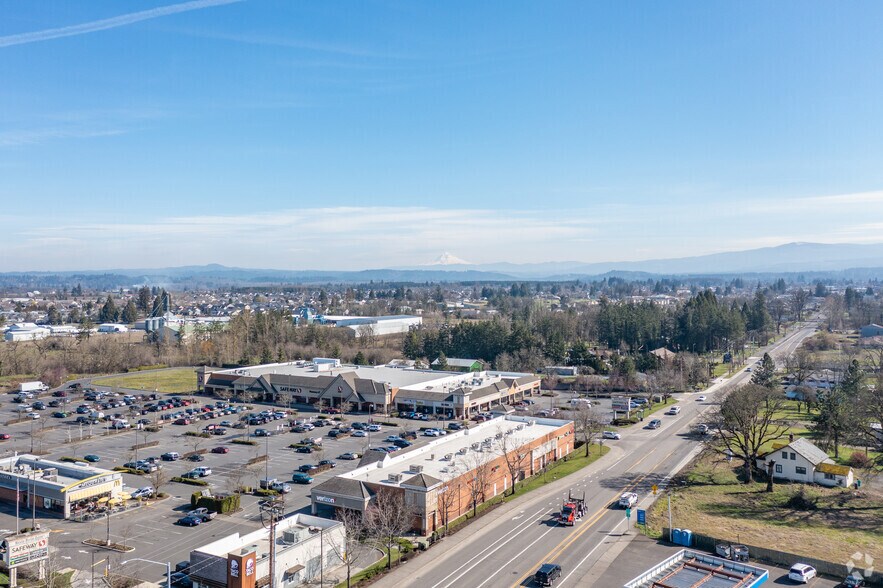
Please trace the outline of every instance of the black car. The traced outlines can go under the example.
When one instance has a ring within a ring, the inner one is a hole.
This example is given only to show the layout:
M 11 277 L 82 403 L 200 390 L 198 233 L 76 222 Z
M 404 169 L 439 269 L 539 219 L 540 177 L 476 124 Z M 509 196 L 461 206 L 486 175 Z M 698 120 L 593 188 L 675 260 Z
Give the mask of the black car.
M 356 422 L 352 424 L 352 428 L 356 430 L 366 430 L 367 428 L 367 424 L 365 423 L 360 422 Z
M 313 470 L 317 469 L 317 466 L 312 464 L 303 464 L 298 467 L 297 471 L 304 473 L 308 473 L 312 471 Z
M 198 454 L 194 454 L 189 457 L 188 458 L 189 461 L 196 462 L 201 462 L 205 459 L 202 455 Z
M 399 439 L 393 442 L 393 443 L 396 447 L 403 448 L 401 449 L 407 448 L 413 445 L 413 443 L 404 439 Z
M 447 429 L 454 430 L 460 430 L 464 428 L 462 424 L 457 422 L 452 422 L 447 425 Z
M 332 468 L 335 468 L 337 464 L 333 460 L 329 460 L 325 459 L 326 460 L 320 460 L 318 464 L 320 466 L 328 465 Z
M 303 445 L 298 447 L 294 450 L 298 453 L 305 453 L 309 454 L 313 452 L 313 448 L 307 445 Z
M 555 580 L 559 578 L 561 574 L 561 568 L 558 564 L 546 563 L 541 566 L 534 576 L 534 579 L 536 583 L 542 586 L 551 586 Z
M 182 572 L 173 572 L 170 579 L 172 586 L 175 586 L 179 588 L 189 588 L 192 586 L 192 582 L 190 578 L 186 573 Z
M 867 586 L 866 580 L 860 576 L 854 575 L 848 575 L 839 586 L 842 588 L 863 588 Z

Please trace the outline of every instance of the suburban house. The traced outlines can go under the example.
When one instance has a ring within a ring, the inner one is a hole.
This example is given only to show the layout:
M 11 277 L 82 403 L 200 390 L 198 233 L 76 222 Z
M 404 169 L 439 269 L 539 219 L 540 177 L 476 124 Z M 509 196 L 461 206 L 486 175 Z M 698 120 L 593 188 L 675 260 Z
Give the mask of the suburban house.
M 852 485 L 854 480 L 854 473 L 851 467 L 836 464 L 826 453 L 805 438 L 798 438 L 789 443 L 774 443 L 770 452 L 758 458 L 757 464 L 758 468 L 767 471 L 769 460 L 774 462 L 774 478 L 783 479 L 796 482 L 811 483 L 832 487 L 847 487 Z
M 450 358 L 441 361 L 441 358 L 438 358 L 431 363 L 432 369 L 442 369 L 448 371 L 471 372 L 479 372 L 486 369 L 484 362 L 474 359 Z

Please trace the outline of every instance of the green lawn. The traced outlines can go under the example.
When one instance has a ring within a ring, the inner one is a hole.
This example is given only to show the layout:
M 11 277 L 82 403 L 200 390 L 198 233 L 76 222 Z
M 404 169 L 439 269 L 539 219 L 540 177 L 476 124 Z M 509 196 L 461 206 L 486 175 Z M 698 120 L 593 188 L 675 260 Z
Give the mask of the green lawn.
M 115 376 L 96 378 L 93 382 L 98 385 L 149 391 L 155 390 L 166 393 L 184 393 L 196 391 L 196 380 L 195 367 L 183 367 L 181 368 L 172 368 L 147 372 L 138 372 Z

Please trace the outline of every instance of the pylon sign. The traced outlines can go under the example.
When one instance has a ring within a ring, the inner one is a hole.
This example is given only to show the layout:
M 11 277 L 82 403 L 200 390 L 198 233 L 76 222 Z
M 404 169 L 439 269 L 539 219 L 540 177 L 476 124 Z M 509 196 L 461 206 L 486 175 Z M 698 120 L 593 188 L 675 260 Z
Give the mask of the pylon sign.
M 7 566 L 11 569 L 21 565 L 40 561 L 48 558 L 49 554 L 49 531 L 40 533 L 31 533 L 23 535 L 15 535 L 9 536 L 4 539 L 2 544 L 3 550 L 3 559 Z

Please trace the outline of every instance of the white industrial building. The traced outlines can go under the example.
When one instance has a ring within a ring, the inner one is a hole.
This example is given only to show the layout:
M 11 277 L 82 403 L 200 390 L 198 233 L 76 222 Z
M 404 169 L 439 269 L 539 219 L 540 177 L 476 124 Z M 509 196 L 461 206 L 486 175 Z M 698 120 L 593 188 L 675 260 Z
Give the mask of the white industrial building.
M 345 530 L 341 522 L 303 514 L 296 514 L 279 520 L 275 526 L 275 536 L 271 537 L 269 528 L 264 528 L 242 535 L 237 532 L 191 551 L 189 574 L 195 588 L 212 588 L 271 585 L 292 588 L 317 580 L 323 572 L 327 581 L 329 572 L 342 564 L 340 555 L 345 547 Z M 274 555 L 274 580 L 270 582 L 270 562 L 271 548 Z
M 359 316 L 343 316 L 321 315 L 316 318 L 319 323 L 350 329 L 355 337 L 388 335 L 405 333 L 414 328 L 419 328 L 422 324 L 422 317 L 409 315 L 397 315 L 373 317 Z
M 30 341 L 43 339 L 49 336 L 51 332 L 49 328 L 32 323 L 16 323 L 9 326 L 4 336 L 5 340 L 10 342 L 21 341 Z
M 129 330 L 127 326 L 121 324 L 111 323 L 105 323 L 98 326 L 98 333 L 115 333 L 126 332 Z

